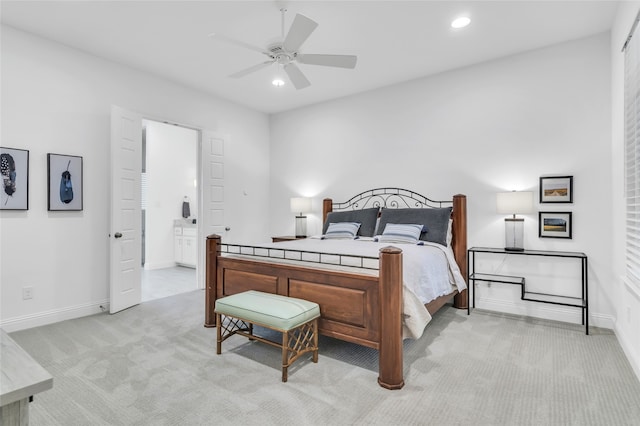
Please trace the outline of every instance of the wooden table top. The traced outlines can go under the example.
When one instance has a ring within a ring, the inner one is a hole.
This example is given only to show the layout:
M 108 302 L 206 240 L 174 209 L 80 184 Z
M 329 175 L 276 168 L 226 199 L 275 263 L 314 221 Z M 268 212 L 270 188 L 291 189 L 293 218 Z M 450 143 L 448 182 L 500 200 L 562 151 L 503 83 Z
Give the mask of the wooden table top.
M 29 397 L 35 394 L 53 388 L 53 377 L 21 347 L 3 330 L 0 331 L 0 407 Z

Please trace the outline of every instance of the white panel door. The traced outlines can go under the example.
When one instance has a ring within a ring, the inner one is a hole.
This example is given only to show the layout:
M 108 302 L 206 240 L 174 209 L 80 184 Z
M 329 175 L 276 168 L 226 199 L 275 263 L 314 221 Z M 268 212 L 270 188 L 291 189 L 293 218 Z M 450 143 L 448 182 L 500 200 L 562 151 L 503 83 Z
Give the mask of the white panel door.
M 142 161 L 142 116 L 112 105 L 111 114 L 111 210 L 110 239 L 110 313 L 115 313 L 141 302 L 141 188 L 140 184 Z
M 204 277 L 206 248 L 205 247 L 206 237 L 212 234 L 225 235 L 224 210 L 224 150 L 227 140 L 214 132 L 203 130 L 201 134 L 201 177 L 200 181 L 202 186 L 199 192 L 202 198 L 199 204 L 201 210 L 199 214 L 200 220 L 198 243 L 199 265 L 203 265 L 198 270 L 198 278 L 199 288 L 205 288 Z

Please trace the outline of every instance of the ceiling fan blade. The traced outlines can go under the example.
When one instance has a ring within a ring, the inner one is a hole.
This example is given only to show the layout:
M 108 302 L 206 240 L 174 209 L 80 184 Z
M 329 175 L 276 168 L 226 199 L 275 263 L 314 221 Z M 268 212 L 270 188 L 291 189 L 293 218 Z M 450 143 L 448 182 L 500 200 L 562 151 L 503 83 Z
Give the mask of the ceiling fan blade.
M 218 33 L 212 33 L 208 36 L 217 40 L 237 45 L 248 49 L 253 50 L 268 56 L 271 54 L 264 49 L 235 39 Z
M 271 61 L 267 61 L 256 65 L 246 69 L 240 71 L 233 74 L 229 75 L 229 77 L 234 78 L 240 78 L 254 72 L 267 67 L 275 62 L 275 60 Z
M 288 63 L 290 64 L 284 65 L 284 69 L 293 85 L 298 90 L 308 87 L 311 83 L 309 81 L 300 70 L 294 63 Z
M 296 15 L 283 43 L 284 49 L 288 52 L 293 52 L 297 51 L 315 29 L 318 25 L 316 22 L 300 14 L 296 14 Z
M 308 64 L 325 66 L 347 68 L 354 69 L 357 61 L 357 56 L 351 55 L 341 55 L 319 54 L 301 54 L 296 56 L 296 60 L 301 63 Z

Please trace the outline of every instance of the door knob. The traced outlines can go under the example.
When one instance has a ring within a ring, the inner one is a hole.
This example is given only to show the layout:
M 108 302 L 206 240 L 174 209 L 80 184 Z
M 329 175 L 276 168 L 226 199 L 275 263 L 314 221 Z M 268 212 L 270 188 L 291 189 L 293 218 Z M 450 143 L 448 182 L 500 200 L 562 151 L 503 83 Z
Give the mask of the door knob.
M 114 235 L 115 238 L 118 239 L 116 238 L 121 238 L 122 236 L 123 235 L 119 232 L 116 232 Z

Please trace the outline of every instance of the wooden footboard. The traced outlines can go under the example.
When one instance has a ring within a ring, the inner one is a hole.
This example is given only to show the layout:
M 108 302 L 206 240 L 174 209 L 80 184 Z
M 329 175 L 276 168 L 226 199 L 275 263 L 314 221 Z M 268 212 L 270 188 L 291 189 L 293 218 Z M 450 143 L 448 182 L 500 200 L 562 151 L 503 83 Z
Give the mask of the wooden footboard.
M 379 385 L 389 389 L 398 389 L 403 386 L 402 325 L 402 251 L 394 247 L 383 248 L 380 252 L 379 276 L 351 273 L 284 264 L 278 264 L 237 257 L 220 255 L 220 236 L 212 235 L 207 238 L 206 299 L 205 314 L 205 327 L 216 327 L 214 311 L 215 299 L 248 290 L 255 290 L 310 300 L 319 304 L 321 313 L 319 329 L 322 334 L 379 350 Z

